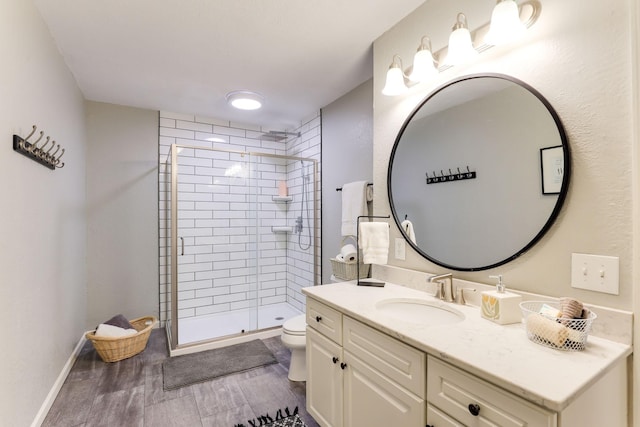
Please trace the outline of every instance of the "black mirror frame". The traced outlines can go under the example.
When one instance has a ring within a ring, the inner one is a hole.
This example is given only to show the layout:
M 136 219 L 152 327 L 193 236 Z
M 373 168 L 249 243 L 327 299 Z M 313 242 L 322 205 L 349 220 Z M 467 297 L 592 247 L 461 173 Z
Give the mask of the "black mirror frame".
M 559 215 L 567 195 L 571 173 L 571 164 L 569 144 L 564 127 L 556 111 L 542 94 L 526 83 L 514 77 L 497 73 L 481 73 L 460 77 L 448 82 L 432 91 L 409 115 L 403 124 L 396 138 L 390 155 L 387 173 L 387 192 L 392 215 L 397 226 L 405 240 L 413 249 L 426 259 L 433 263 L 451 270 L 464 271 L 479 271 L 491 269 L 506 264 L 521 256 L 535 245 L 549 230 Z M 426 103 L 437 94 L 448 87 L 457 83 L 478 78 L 498 78 L 512 82 L 526 89 L 535 96 L 545 106 L 555 123 L 562 143 L 564 160 L 564 174 L 560 192 L 553 210 L 544 225 L 532 240 L 514 254 L 504 259 L 489 265 L 477 267 L 464 267 L 447 264 L 432 257 L 413 243 L 401 226 L 402 219 L 398 217 L 393 201 L 391 182 L 393 163 L 398 146 L 405 130 L 413 118 Z

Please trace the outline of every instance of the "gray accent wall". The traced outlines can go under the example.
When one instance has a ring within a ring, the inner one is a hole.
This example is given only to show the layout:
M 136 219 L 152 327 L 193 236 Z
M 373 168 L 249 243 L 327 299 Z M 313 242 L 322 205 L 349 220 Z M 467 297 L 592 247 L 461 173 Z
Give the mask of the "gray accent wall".
M 345 95 L 322 109 L 322 274 L 322 283 L 330 283 L 332 271 L 330 259 L 339 253 L 342 246 L 341 225 L 341 194 L 336 189 L 349 182 L 366 180 L 373 183 L 373 80 L 368 80 Z M 374 189 L 374 199 L 387 196 Z M 355 243 L 351 239 L 347 243 Z
M 130 318 L 159 314 L 158 265 L 158 190 L 157 171 L 159 114 L 155 111 L 95 102 L 86 102 L 87 138 L 88 142 L 87 157 L 87 275 L 87 330 L 117 314 Z

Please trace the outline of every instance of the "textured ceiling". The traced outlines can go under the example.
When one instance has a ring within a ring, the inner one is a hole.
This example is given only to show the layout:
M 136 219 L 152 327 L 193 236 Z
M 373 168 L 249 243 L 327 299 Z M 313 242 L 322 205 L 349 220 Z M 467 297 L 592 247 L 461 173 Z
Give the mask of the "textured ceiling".
M 421 4 L 423 0 L 110 0 L 34 0 L 58 47 L 85 97 L 90 100 L 146 108 L 201 115 L 274 128 L 287 128 L 297 125 L 299 121 L 335 100 L 372 76 L 372 43 L 375 39 Z M 234 112 L 226 103 L 225 94 L 234 90 L 248 90 L 260 93 L 266 100 L 264 108 L 253 112 Z

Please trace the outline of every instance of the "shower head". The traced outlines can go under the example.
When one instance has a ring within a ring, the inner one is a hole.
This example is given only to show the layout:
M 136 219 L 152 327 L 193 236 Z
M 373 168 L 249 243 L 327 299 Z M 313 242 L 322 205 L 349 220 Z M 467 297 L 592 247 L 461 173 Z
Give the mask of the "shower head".
M 301 132 L 297 132 L 279 131 L 271 130 L 262 134 L 259 138 L 264 141 L 283 142 L 287 142 L 290 137 L 295 137 L 297 138 L 301 136 Z

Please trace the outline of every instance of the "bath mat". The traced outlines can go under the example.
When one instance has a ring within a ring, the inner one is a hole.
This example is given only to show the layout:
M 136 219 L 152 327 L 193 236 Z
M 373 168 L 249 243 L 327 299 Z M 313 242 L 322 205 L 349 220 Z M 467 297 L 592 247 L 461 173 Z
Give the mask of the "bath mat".
M 277 363 L 276 358 L 261 340 L 257 339 L 252 341 L 221 348 L 169 358 L 163 362 L 163 380 L 164 390 L 171 390 L 206 381 L 222 376 L 240 372 L 266 365 Z
M 269 416 L 269 414 L 264 415 L 252 420 L 248 420 L 248 425 L 242 424 L 237 424 L 233 427 L 306 427 L 306 425 L 298 414 L 298 408 L 297 406 L 291 414 L 287 406 L 284 412 L 281 409 L 277 411 L 274 417 Z

